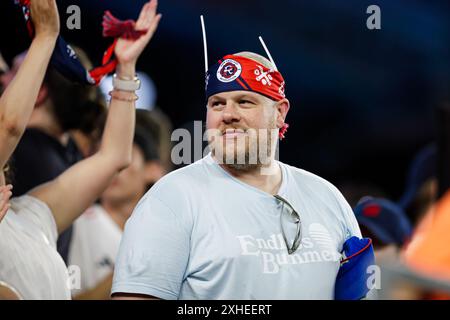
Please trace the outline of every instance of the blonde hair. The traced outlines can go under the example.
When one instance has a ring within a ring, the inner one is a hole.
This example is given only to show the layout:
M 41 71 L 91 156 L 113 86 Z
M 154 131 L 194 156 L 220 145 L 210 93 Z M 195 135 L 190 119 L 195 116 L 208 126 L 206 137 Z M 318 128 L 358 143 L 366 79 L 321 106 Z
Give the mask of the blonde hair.
M 242 51 L 244 52 L 241 52 L 233 54 L 233 55 L 240 56 L 253 60 L 261 64 L 265 67 L 270 69 L 274 69 L 274 65 L 266 58 L 265 57 L 255 53 L 247 51 Z

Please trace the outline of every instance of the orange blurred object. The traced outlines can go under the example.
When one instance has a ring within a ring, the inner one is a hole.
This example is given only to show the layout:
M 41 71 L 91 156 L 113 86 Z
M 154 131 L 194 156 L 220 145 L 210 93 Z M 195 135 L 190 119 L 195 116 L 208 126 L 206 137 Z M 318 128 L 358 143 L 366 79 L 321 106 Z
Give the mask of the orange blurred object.
M 441 279 L 450 282 L 450 191 L 448 191 L 441 200 L 434 205 L 426 215 L 424 219 L 420 224 L 413 236 L 412 240 L 403 253 L 404 262 L 411 268 L 418 272 L 422 273 L 437 279 Z

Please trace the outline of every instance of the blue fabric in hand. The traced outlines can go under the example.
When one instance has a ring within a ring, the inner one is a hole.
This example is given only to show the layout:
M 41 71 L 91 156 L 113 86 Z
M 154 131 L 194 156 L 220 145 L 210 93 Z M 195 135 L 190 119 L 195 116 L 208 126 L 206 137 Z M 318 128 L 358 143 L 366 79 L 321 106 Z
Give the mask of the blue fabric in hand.
M 367 238 L 360 239 L 357 237 L 353 236 L 346 241 L 343 246 L 343 253 L 346 257 L 341 261 L 341 265 L 336 279 L 335 288 L 335 300 L 358 300 L 364 298 L 370 290 L 367 283 L 370 274 L 367 271 L 368 267 L 375 264 L 375 258 L 371 239 Z

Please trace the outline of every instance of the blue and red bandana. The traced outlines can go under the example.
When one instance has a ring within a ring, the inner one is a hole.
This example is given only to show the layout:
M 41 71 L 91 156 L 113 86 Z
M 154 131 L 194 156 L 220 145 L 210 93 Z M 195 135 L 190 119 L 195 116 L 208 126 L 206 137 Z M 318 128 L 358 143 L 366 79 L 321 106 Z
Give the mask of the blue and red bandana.
M 250 91 L 261 94 L 275 101 L 279 101 L 285 98 L 285 82 L 280 72 L 268 68 L 256 61 L 242 56 L 232 55 L 226 55 L 208 70 L 206 77 L 206 100 L 211 96 L 221 92 L 238 91 Z M 289 124 L 285 124 L 280 130 L 280 137 L 282 140 Z
M 226 55 L 208 70 L 206 81 L 206 99 L 215 94 L 220 92 L 224 92 L 240 90 L 251 91 L 261 94 L 275 101 L 281 100 L 286 97 L 284 91 L 285 87 L 285 82 L 281 74 L 273 69 L 269 69 L 256 61 L 245 57 L 233 55 Z

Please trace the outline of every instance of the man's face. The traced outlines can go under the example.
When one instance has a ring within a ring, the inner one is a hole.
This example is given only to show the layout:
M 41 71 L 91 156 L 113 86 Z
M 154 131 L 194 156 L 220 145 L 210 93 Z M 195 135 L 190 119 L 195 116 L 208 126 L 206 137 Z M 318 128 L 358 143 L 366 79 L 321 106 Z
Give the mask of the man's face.
M 259 167 L 263 164 L 268 164 L 272 155 L 272 150 L 276 145 L 276 140 L 278 132 L 277 123 L 277 116 L 279 116 L 275 102 L 257 93 L 245 91 L 222 92 L 208 98 L 207 113 L 207 119 L 208 139 L 213 156 L 222 164 L 238 170 L 249 170 Z
M 145 193 L 148 182 L 146 178 L 146 173 L 145 168 L 146 165 L 143 153 L 140 148 L 133 144 L 132 157 L 132 161 L 130 166 L 120 172 L 114 179 L 109 186 L 104 192 L 101 197 L 101 201 L 108 201 L 116 204 L 126 202 L 133 201 L 140 198 Z

